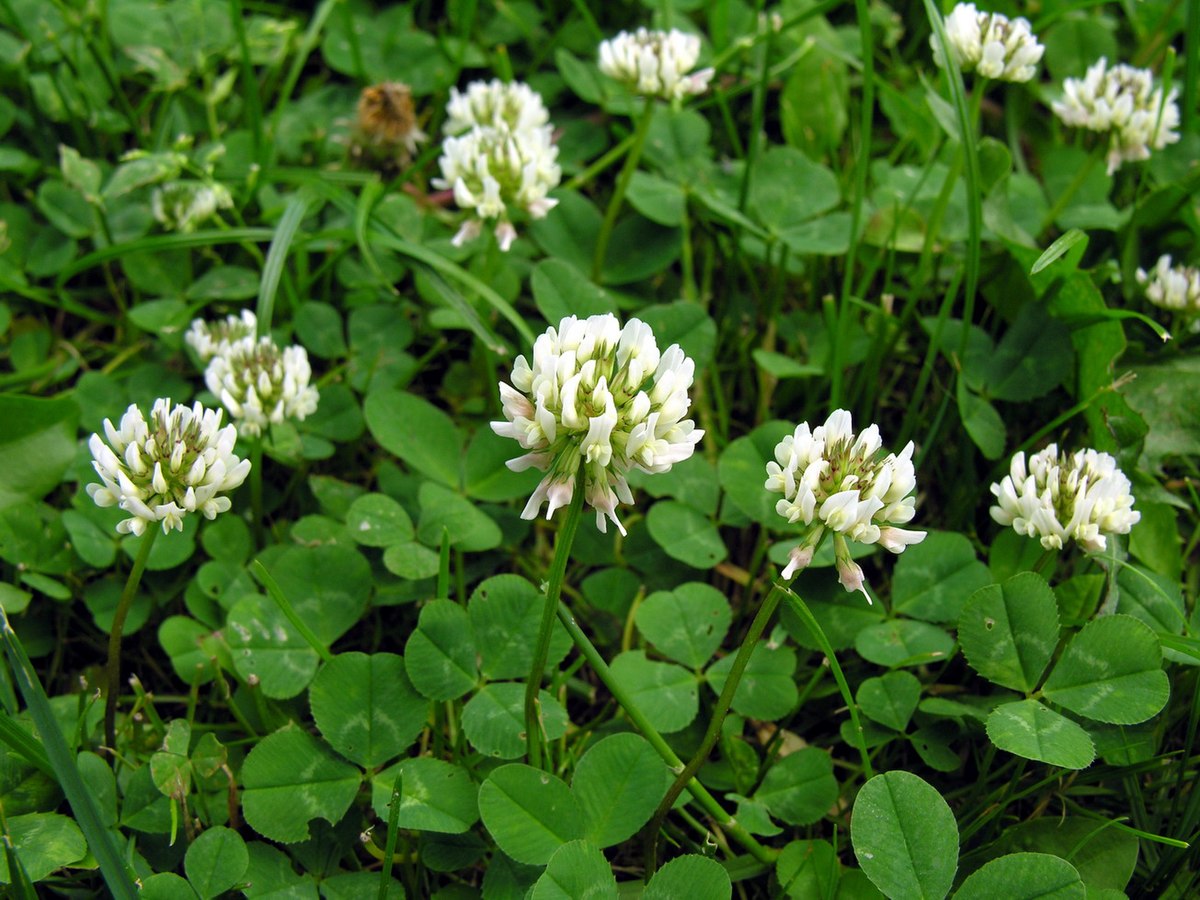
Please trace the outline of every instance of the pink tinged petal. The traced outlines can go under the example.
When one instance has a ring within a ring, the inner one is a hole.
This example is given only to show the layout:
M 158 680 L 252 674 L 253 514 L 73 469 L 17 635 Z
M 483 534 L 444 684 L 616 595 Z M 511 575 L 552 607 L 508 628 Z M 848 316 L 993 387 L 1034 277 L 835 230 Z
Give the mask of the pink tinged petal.
M 789 554 L 789 561 L 786 567 L 781 571 L 781 578 L 790 579 L 796 574 L 810 565 L 814 554 L 814 548 L 807 545 L 801 545 L 792 549 Z
M 926 532 L 890 527 L 885 527 L 880 530 L 878 543 L 892 553 L 899 554 L 908 546 L 922 542 L 926 536 Z

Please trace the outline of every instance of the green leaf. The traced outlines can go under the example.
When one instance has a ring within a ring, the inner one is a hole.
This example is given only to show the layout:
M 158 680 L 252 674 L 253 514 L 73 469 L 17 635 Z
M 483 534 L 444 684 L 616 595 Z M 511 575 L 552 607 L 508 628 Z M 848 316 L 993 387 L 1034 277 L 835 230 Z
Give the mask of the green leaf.
M 660 652 L 672 660 L 695 669 L 704 665 L 721 645 L 732 621 L 732 612 L 728 601 L 722 593 L 711 586 L 700 582 L 688 582 L 671 591 L 657 591 L 647 597 L 637 609 L 635 619 L 639 632 Z
M 613 676 L 631 695 L 635 704 L 639 707 L 653 726 L 661 732 L 669 733 L 681 730 L 691 723 L 698 713 L 697 679 L 693 674 L 675 664 L 650 661 L 643 650 L 621 652 L 612 662 L 611 669 Z
M 359 871 L 357 872 L 344 872 L 322 879 L 320 888 L 322 900 L 356 900 L 379 897 L 381 875 L 374 871 Z M 403 885 L 392 876 L 388 881 L 384 897 L 388 900 L 405 900 L 406 894 Z
M 191 301 L 236 300 L 247 300 L 257 296 L 260 283 L 260 274 L 254 270 L 242 266 L 218 265 L 205 272 L 186 289 L 185 298 Z
M 40 812 L 7 817 L 5 830 L 19 861 L 30 881 L 35 883 L 44 880 L 56 869 L 83 861 L 88 849 L 82 833 L 74 820 L 64 815 Z M 9 884 L 14 880 L 5 854 L 0 854 L 0 884 Z
M 939 900 L 949 892 L 957 868 L 959 837 L 954 815 L 938 791 L 918 776 L 904 771 L 892 771 L 874 777 L 865 784 L 855 800 L 851 822 L 851 839 L 859 864 L 870 879 L 885 895 L 896 900 L 911 898 L 929 898 Z
M 293 323 L 298 337 L 311 354 L 322 359 L 333 359 L 345 356 L 347 349 L 341 315 L 335 307 L 327 303 L 309 301 L 300 305 L 296 312 Z M 324 389 L 322 389 L 322 401 L 324 401 Z
M 258 834 L 281 843 L 296 843 L 309 838 L 308 822 L 315 817 L 323 818 L 331 824 L 338 822 L 352 803 L 361 782 L 361 774 L 357 768 L 337 758 L 324 744 L 292 724 L 261 740 L 246 757 L 242 767 L 243 794 L 242 799 L 245 820 Z
M 722 452 L 718 464 L 718 478 L 728 500 L 736 509 L 756 522 L 770 526 L 777 531 L 799 533 L 800 528 L 788 525 L 787 521 L 777 513 L 775 507 L 780 496 L 767 492 L 763 487 L 766 478 L 765 463 L 773 457 L 774 449 L 785 434 L 792 432 L 793 427 L 784 422 L 774 421 L 758 427 L 748 435 L 731 441 Z
M 773 816 L 791 825 L 808 825 L 817 821 L 826 814 L 837 799 L 838 785 L 833 773 L 832 757 L 826 751 L 808 746 L 782 757 L 770 768 L 752 799 L 765 804 Z
M 444 412 L 418 396 L 394 389 L 379 389 L 368 394 L 364 403 L 364 413 L 369 431 L 383 448 L 398 457 L 414 470 L 448 486 L 457 487 L 460 481 L 460 462 L 463 446 L 462 435 Z
M 1200 405 L 1193 402 L 1200 393 L 1200 358 L 1180 354 L 1160 363 L 1134 367 L 1135 378 L 1121 390 L 1131 408 L 1153 425 L 1145 439 L 1144 448 L 1149 464 L 1154 465 L 1167 456 L 1200 456 Z
M 725 559 L 728 553 L 717 529 L 710 519 L 692 507 L 675 500 L 663 500 L 656 503 L 650 508 L 647 518 L 649 533 L 668 555 L 698 569 L 709 569 Z
M 556 850 L 550 858 L 545 871 L 538 879 L 529 895 L 530 900 L 615 900 L 618 896 L 617 882 L 610 866 L 603 853 L 594 845 L 584 840 L 575 840 L 564 844 Z
M 762 154 L 754 166 L 749 198 L 751 207 L 760 221 L 771 230 L 781 232 L 832 209 L 841 201 L 840 192 L 835 175 L 828 169 L 811 161 L 805 154 L 791 147 L 777 146 Z
M 1084 900 L 1087 892 L 1078 872 L 1068 861 L 1046 853 L 1026 853 L 1011 854 L 992 860 L 970 875 L 955 894 L 955 900 L 987 900 L 1000 896 L 1014 900 Z
M 987 721 L 987 735 L 996 746 L 1015 755 L 1071 769 L 1081 769 L 1091 764 L 1095 756 L 1093 741 L 1080 726 L 1035 700 L 1028 699 L 999 705 L 989 715 Z
M 384 494 L 372 493 L 356 498 L 347 513 L 346 524 L 355 540 L 364 546 L 384 547 L 413 540 L 414 534 L 413 524 L 407 512 L 397 501 Z
M 864 680 L 860 686 L 856 696 L 856 701 L 861 711 L 875 721 L 897 731 L 904 731 L 919 702 L 921 686 L 917 678 L 906 671 L 897 671 Z
M 526 678 L 533 661 L 533 646 L 529 636 L 536 634 L 539 627 L 545 600 L 543 593 L 527 580 L 517 575 L 503 574 L 486 579 L 475 588 L 468 602 L 468 612 L 476 646 L 479 650 L 481 671 L 488 679 Z M 571 646 L 570 638 L 560 624 L 554 623 L 547 663 L 548 667 L 555 667 L 565 657 Z
M 1070 641 L 1042 689 L 1047 698 L 1071 711 L 1095 720 L 1112 724 L 1135 724 L 1145 721 L 1159 712 L 1166 703 L 1170 692 L 1169 680 L 1162 668 L 1162 652 L 1158 639 L 1150 627 L 1132 616 L 1118 614 L 1091 621 Z
M 501 437 L 485 427 L 477 430 L 469 443 L 464 463 L 464 491 L 471 499 L 496 502 L 529 497 L 543 475 L 535 467 L 521 472 L 514 472 L 507 467 L 506 462 L 523 454 L 523 450 L 509 438 Z
M 1026 401 L 1045 395 L 1062 382 L 1071 371 L 1074 360 L 1074 351 L 1067 326 L 1050 316 L 1041 304 L 1029 303 L 1021 308 L 1016 320 L 1001 339 L 994 353 L 985 363 L 985 386 L 990 397 L 1012 401 Z
M 677 344 L 695 364 L 698 373 L 712 361 L 717 337 L 717 326 L 698 304 L 681 300 L 670 303 L 661 303 L 648 306 L 639 311 L 639 318 L 653 329 L 658 347 L 663 353 L 672 344 Z
M 273 558 L 267 568 L 299 615 L 308 622 L 321 641 L 328 645 L 333 643 L 358 622 L 367 605 L 373 582 L 370 567 L 364 556 L 352 547 L 337 545 L 325 545 L 312 547 L 290 546 Z
M 672 775 L 648 741 L 635 733 L 622 733 L 607 736 L 591 746 L 579 761 L 570 787 L 583 813 L 586 839 L 602 848 L 613 846 L 632 837 L 648 820 L 667 791 Z
M 382 559 L 384 567 L 389 571 L 405 580 L 416 581 L 431 578 L 438 573 L 440 560 L 437 552 L 416 542 L 394 544 L 385 549 Z
M 399 754 L 413 743 L 425 724 L 430 710 L 430 702 L 415 691 L 406 673 L 404 659 L 398 655 L 387 653 L 368 654 L 354 652 L 340 654 L 324 665 L 313 680 L 309 692 L 313 720 L 331 746 L 344 757 L 367 768 L 376 767 Z
M 870 662 L 889 667 L 920 665 L 947 659 L 954 650 L 954 641 L 944 630 L 927 623 L 903 619 L 895 619 L 876 625 L 868 626 L 859 632 L 854 643 L 857 652 Z
M 797 840 L 789 843 L 780 853 L 776 862 L 776 877 L 786 896 L 795 900 L 820 897 L 829 897 L 837 894 L 838 875 L 840 867 L 833 847 L 829 842 L 821 840 Z
M 60 519 L 69 534 L 74 550 L 84 562 L 97 568 L 108 568 L 116 560 L 117 544 L 114 534 L 106 533 L 90 518 L 77 510 L 64 510 Z
M 634 172 L 629 184 L 626 196 L 632 206 L 645 217 L 663 226 L 672 227 L 678 226 L 683 222 L 686 211 L 687 195 L 680 185 L 659 176 L 638 170 Z
M 768 641 L 761 641 L 752 651 L 734 695 L 731 707 L 739 714 L 759 719 L 770 720 L 781 718 L 794 708 L 799 698 L 795 680 L 796 654 L 792 648 L 785 646 L 772 646 Z M 721 692 L 736 655 L 731 653 L 716 662 L 707 669 L 706 678 L 715 692 Z
M 524 712 L 524 683 L 493 683 L 484 686 L 467 702 L 462 711 L 462 723 L 463 731 L 471 745 L 482 754 L 499 759 L 516 759 L 527 752 Z M 566 709 L 546 691 L 539 691 L 541 718 L 547 739 L 556 740 L 564 735 L 569 724 Z
M 215 677 L 218 657 L 220 653 L 219 645 L 223 646 L 222 639 L 206 626 L 185 616 L 170 616 L 159 626 L 158 637 L 160 643 L 170 658 L 172 666 L 180 679 L 189 685 L 207 683 Z
M 188 754 L 192 728 L 186 719 L 177 719 L 169 722 L 161 749 L 153 754 L 150 759 L 151 775 L 156 787 L 167 797 L 185 798 L 191 788 L 191 765 Z
M 478 788 L 465 768 L 438 759 L 418 757 L 405 760 L 378 773 L 372 780 L 372 804 L 377 816 L 386 823 L 389 816 L 389 805 L 396 777 L 400 775 L 402 795 L 398 818 L 398 827 L 413 830 L 453 834 L 465 833 L 479 819 Z
M 1052 591 L 1044 578 L 1032 571 L 1013 576 L 1000 585 L 988 585 L 975 592 L 966 603 L 959 620 L 959 640 L 968 662 L 977 672 L 994 683 L 1027 693 L 1036 687 L 1057 646 L 1059 631 L 1058 607 Z
M 236 670 L 243 679 L 256 678 L 265 697 L 284 699 L 296 696 L 308 686 L 317 669 L 318 655 L 287 619 L 274 601 L 262 595 L 254 594 L 241 598 L 230 611 L 225 635 L 232 653 Z
M 422 543 L 431 546 L 440 546 L 443 529 L 448 533 L 451 544 L 464 551 L 475 552 L 492 549 L 500 545 L 503 536 L 496 522 L 461 495 L 450 489 L 429 480 L 421 484 L 418 495 L 421 511 L 418 526 L 418 536 Z
M 1065 860 L 1074 867 L 1089 890 L 1089 897 L 1093 892 L 1110 891 L 1123 892 L 1132 876 L 1139 857 L 1140 843 L 1136 835 L 1110 826 L 1114 823 L 1081 816 L 1040 817 L 1008 827 L 993 846 L 996 853 L 1027 851 L 1052 854 Z
M 896 562 L 892 592 L 893 609 L 908 616 L 936 623 L 956 621 L 967 598 L 977 589 L 991 583 L 993 579 L 985 564 L 979 561 L 969 540 L 959 533 L 930 531 L 920 544 L 909 546 Z
M 710 858 L 693 854 L 687 854 L 676 858 L 667 863 L 655 873 L 642 894 L 642 900 L 677 900 L 684 897 L 690 900 L 731 900 L 732 888 L 729 875 L 724 866 Z
M 0 509 L 19 504 L 41 499 L 57 485 L 76 454 L 76 423 L 78 419 L 78 408 L 70 397 L 47 399 L 6 394 L 0 396 L 0 420 L 5 423 L 0 439 Z
M 538 310 L 550 325 L 556 328 L 562 319 L 572 315 L 582 318 L 589 316 L 617 312 L 616 304 L 608 293 L 592 282 L 576 267 L 561 259 L 550 258 L 537 263 L 530 275 L 530 285 Z
M 244 840 L 237 832 L 222 826 L 215 826 L 208 829 L 194 840 L 187 850 L 184 861 L 184 867 L 188 880 L 202 900 L 208 900 L 234 887 L 242 878 L 249 864 L 249 855 Z
M 606 284 L 624 285 L 657 276 L 661 272 L 668 270 L 681 253 L 682 233 L 680 229 L 664 227 L 637 214 L 630 214 L 621 219 L 613 230 L 603 268 L 602 278 Z
M 415 688 L 429 699 L 442 701 L 456 699 L 474 687 L 477 681 L 476 654 L 467 613 L 460 605 L 448 600 L 433 600 L 421 610 L 417 627 L 408 638 L 405 649 L 405 657 L 407 673 Z
M 190 900 L 197 897 L 196 893 L 184 878 L 172 872 L 162 872 L 142 879 L 138 897 L 142 900 Z
M 958 380 L 956 391 L 956 400 L 960 418 L 967 433 L 986 458 L 990 460 L 999 459 L 1003 454 L 1007 439 L 1007 431 L 1004 421 L 993 405 L 986 399 L 972 392 L 968 387 L 965 378 Z
M 479 789 L 479 812 L 485 826 L 502 851 L 514 859 L 532 865 L 545 865 L 560 846 L 582 837 L 584 829 L 582 811 L 567 785 L 554 775 L 523 764 L 509 764 L 494 770 Z

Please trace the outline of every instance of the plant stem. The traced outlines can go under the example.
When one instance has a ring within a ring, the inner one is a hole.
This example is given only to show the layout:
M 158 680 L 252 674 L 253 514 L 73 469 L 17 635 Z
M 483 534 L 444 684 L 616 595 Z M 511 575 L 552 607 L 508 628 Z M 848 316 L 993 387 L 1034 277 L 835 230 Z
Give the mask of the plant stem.
M 566 567 L 580 519 L 584 498 L 583 467 L 581 462 L 565 521 L 556 537 L 554 555 L 548 579 L 544 606 L 532 665 L 526 686 L 524 706 L 529 765 L 541 768 L 542 733 L 538 694 L 548 657 L 556 610 L 559 604 Z
M 251 446 L 251 466 L 249 475 L 250 479 L 252 518 L 252 530 L 255 548 L 261 550 L 263 546 L 263 481 L 262 470 L 263 448 L 263 439 L 261 434 L 252 439 Z
M 1054 223 L 1086 181 L 1099 158 L 1099 153 L 1092 152 L 1085 163 L 1076 173 L 1072 180 L 1058 197 L 1051 208 L 1043 218 L 1039 228 L 1039 234 L 1046 231 Z
M 105 742 L 111 754 L 116 754 L 115 725 L 116 709 L 119 695 L 121 644 L 123 628 L 155 540 L 159 533 L 158 527 L 149 527 L 145 533 L 118 603 L 110 630 L 106 676 L 106 695 L 104 725 Z
M 593 261 L 592 280 L 598 284 L 601 282 L 603 266 L 610 238 L 628 186 L 640 160 L 654 112 L 654 100 L 647 96 L 641 119 L 637 124 L 634 136 L 611 198 L 597 239 Z
M 825 655 L 850 715 L 855 746 L 861 757 L 864 775 L 867 780 L 873 777 L 874 773 L 864 739 L 864 732 L 854 697 L 838 661 L 834 650 L 823 630 L 805 602 L 788 588 L 786 596 L 790 607 L 800 618 L 816 639 L 821 650 Z
M 579 626 L 565 605 L 559 605 L 558 617 L 577 647 L 601 681 L 620 705 L 628 718 L 635 725 L 657 753 L 675 771 L 681 770 L 684 764 L 657 731 L 624 688 L 615 678 L 601 655 Z M 717 823 L 723 830 L 733 837 L 759 862 L 773 866 L 779 852 L 763 846 L 751 834 L 723 809 L 717 800 L 695 779 L 686 785 L 689 792 L 698 803 Z
M 721 727 L 729 710 L 745 669 L 769 620 L 786 592 L 779 585 L 774 585 L 761 604 L 739 649 L 715 706 L 702 742 L 686 766 L 678 774 L 657 808 L 646 830 L 645 845 L 645 876 L 648 880 L 657 867 L 657 848 L 658 834 L 667 815 L 684 788 L 706 762 L 721 733 Z

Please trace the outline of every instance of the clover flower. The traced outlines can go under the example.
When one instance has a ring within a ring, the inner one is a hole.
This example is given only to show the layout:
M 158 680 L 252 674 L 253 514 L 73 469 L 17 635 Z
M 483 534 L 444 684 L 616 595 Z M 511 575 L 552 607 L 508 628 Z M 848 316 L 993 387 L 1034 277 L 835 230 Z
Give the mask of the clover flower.
M 452 88 L 447 107 L 447 118 L 443 130 L 448 135 L 459 135 L 473 128 L 503 128 L 513 132 L 534 131 L 548 126 L 549 115 L 540 95 L 523 82 L 506 83 L 494 78 L 491 82 L 476 81 L 469 84 L 465 92 Z
M 1160 149 L 1180 139 L 1176 130 L 1181 120 L 1176 102 L 1177 90 L 1173 87 L 1164 99 L 1163 87 L 1154 88 L 1152 72 L 1120 63 L 1108 69 L 1107 60 L 1103 57 L 1090 67 L 1083 79 L 1067 78 L 1064 82 L 1062 99 L 1052 104 L 1053 110 L 1065 124 L 1100 132 L 1110 132 L 1110 141 L 1107 159 L 1108 175 L 1114 173 L 1124 162 L 1148 159 L 1151 149 Z
M 1135 274 L 1139 284 L 1144 286 L 1147 299 L 1155 305 L 1165 309 L 1183 312 L 1194 315 L 1200 313 L 1200 267 L 1192 266 L 1172 266 L 1172 256 L 1163 254 L 1149 274 L 1140 267 Z
M 781 575 L 787 579 L 808 565 L 826 530 L 833 532 L 839 580 L 847 591 L 861 590 L 865 594 L 862 569 L 850 559 L 846 538 L 865 544 L 878 544 L 899 555 L 908 545 L 922 542 L 926 533 L 896 527 L 910 521 L 915 513 L 915 474 L 912 462 L 913 442 L 909 442 L 899 455 L 890 454 L 880 459 L 881 443 L 878 426 L 873 424 L 855 436 L 849 411 L 837 409 L 815 430 L 804 422 L 775 446 L 774 459 L 766 464 L 766 490 L 784 495 L 776 504 L 776 511 L 791 523 L 801 522 L 809 526 Z
M 116 525 L 118 533 L 144 534 L 147 525 L 160 524 L 165 534 L 172 529 L 182 530 L 182 519 L 189 513 L 198 511 L 210 519 L 230 508 L 231 502 L 224 494 L 240 486 L 251 468 L 250 461 L 239 459 L 233 452 L 237 434 L 234 425 L 220 426 L 222 411 L 210 410 L 198 403 L 190 408 L 182 404 L 173 407 L 169 398 L 156 399 L 148 423 L 136 403 L 128 407 L 117 429 L 108 418 L 103 422 L 108 444 L 96 433 L 88 440 L 94 467 L 103 484 L 87 484 L 86 491 L 99 507 L 117 506 L 132 515 Z
M 598 52 L 600 70 L 606 75 L 623 83 L 633 91 L 647 97 L 656 97 L 666 100 L 679 100 L 687 96 L 703 93 L 714 73 L 712 67 L 690 73 L 699 58 L 702 43 L 698 37 L 674 29 L 667 31 L 640 28 L 633 33 L 623 31 L 614 38 L 601 42 Z
M 205 372 L 206 385 L 219 399 L 244 432 L 253 436 L 261 435 L 270 423 L 279 424 L 288 418 L 302 420 L 317 409 L 319 392 L 309 384 L 311 370 L 306 350 L 302 346 L 294 345 L 281 350 L 268 335 L 260 339 L 245 337 L 227 346 L 224 351 L 213 356 Z
M 1130 481 L 1117 467 L 1112 455 L 1090 449 L 1080 450 L 1071 455 L 1060 454 L 1056 444 L 1051 444 L 1029 458 L 1027 466 L 1024 452 L 1019 452 L 1012 458 L 1010 474 L 989 488 L 999 504 L 990 508 L 991 517 L 1001 525 L 1011 525 L 1018 534 L 1038 538 L 1045 549 L 1060 549 L 1072 538 L 1088 552 L 1104 551 L 1107 545 L 1106 534 L 1126 534 L 1141 517 L 1133 508 Z
M 442 176 L 431 181 L 439 189 L 452 189 L 456 203 L 475 214 L 460 227 L 452 242 L 456 247 L 479 235 L 484 222 L 495 221 L 495 235 L 502 251 L 507 251 L 518 235 L 510 219 L 514 210 L 522 210 L 535 220 L 544 217 L 559 201 L 546 195 L 561 181 L 561 170 L 556 161 L 558 149 L 552 142 L 550 127 L 514 131 L 505 127 L 479 126 L 460 136 L 447 137 L 443 144 L 443 154 L 439 160 Z
M 151 197 L 151 209 L 155 219 L 167 229 L 182 233 L 189 233 L 202 223 L 216 214 L 218 210 L 231 208 L 233 204 L 232 198 L 226 186 L 216 182 L 188 181 L 171 181 L 155 189 Z
M 962 71 L 976 71 L 984 77 L 1013 82 L 1026 82 L 1033 78 L 1045 49 L 1033 34 L 1029 22 L 1023 18 L 1009 19 L 1002 14 L 978 11 L 973 3 L 959 3 L 945 19 L 945 30 L 950 51 Z M 930 40 L 935 62 L 940 67 L 946 67 L 940 44 L 934 34 Z
M 595 509 L 598 530 L 606 532 L 606 517 L 626 534 L 615 512 L 618 502 L 633 503 L 626 476 L 631 469 L 658 474 L 689 458 L 704 432 L 684 417 L 690 408 L 689 389 L 693 381 L 695 365 L 675 343 L 661 354 L 650 326 L 633 318 L 622 327 L 612 314 L 579 319 L 570 315 L 538 337 L 534 345 L 531 364 L 523 355 L 516 359 L 509 384 L 499 384 L 505 420 L 490 423 L 495 434 L 515 439 L 527 453 L 506 463 L 514 472 L 534 467 L 546 474 L 521 513 L 524 519 L 536 518 L 544 501 L 548 520 L 556 509 L 571 503 L 578 473 L 582 463 L 585 500 Z
M 207 362 L 215 355 L 226 352 L 231 344 L 241 339 L 254 336 L 257 329 L 257 318 L 253 311 L 245 309 L 238 315 L 229 315 L 224 320 L 210 323 L 198 318 L 193 320 L 188 331 L 185 335 L 185 341 L 193 348 L 201 362 Z

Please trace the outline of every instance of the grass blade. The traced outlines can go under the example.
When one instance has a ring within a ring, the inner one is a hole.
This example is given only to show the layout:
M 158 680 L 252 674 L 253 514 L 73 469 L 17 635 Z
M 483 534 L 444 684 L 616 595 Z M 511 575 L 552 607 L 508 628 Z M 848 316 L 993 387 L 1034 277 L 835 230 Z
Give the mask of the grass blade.
M 92 853 L 98 863 L 111 895 L 118 900 L 135 900 L 137 892 L 121 854 L 109 830 L 105 827 L 96 801 L 84 781 L 56 721 L 47 696 L 18 637 L 11 627 L 6 615 L 0 610 L 3 644 L 16 682 L 24 698 L 31 717 L 41 737 L 45 753 Z

